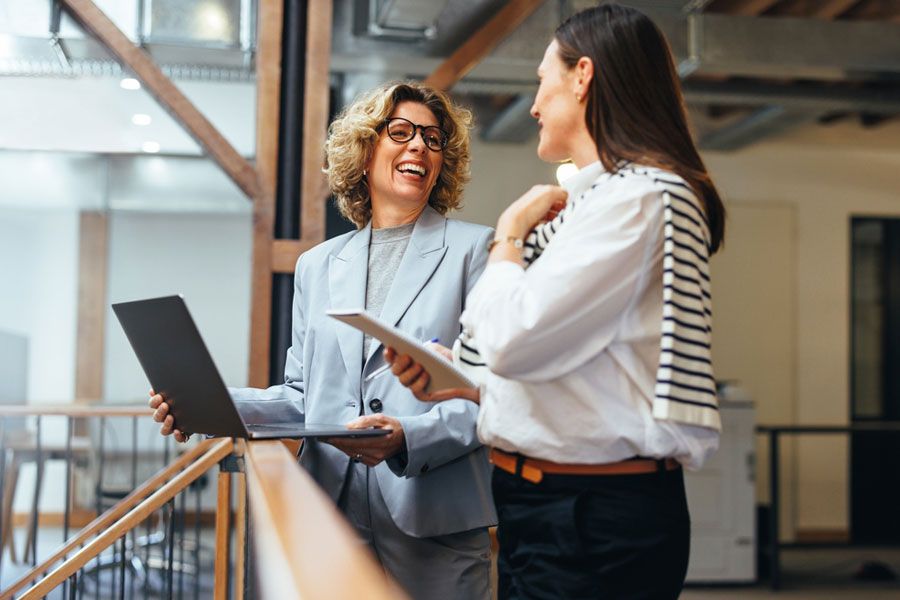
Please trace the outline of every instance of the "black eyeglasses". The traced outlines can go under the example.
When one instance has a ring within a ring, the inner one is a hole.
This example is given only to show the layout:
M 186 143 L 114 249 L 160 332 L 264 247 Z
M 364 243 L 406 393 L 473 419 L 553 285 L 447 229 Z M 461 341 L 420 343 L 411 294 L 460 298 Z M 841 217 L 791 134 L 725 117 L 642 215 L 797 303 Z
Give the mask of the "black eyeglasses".
M 388 136 L 393 140 L 400 143 L 408 142 L 414 138 L 417 131 L 421 131 L 422 138 L 426 146 L 431 150 L 436 152 L 440 152 L 447 146 L 449 135 L 437 126 L 426 126 L 415 124 L 408 120 L 400 117 L 396 117 L 385 120 Z

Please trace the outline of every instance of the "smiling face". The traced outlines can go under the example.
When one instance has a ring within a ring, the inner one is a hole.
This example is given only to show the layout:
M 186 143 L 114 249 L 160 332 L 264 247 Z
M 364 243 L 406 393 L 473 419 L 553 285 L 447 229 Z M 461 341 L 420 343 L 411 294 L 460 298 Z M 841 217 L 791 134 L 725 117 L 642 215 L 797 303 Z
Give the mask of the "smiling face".
M 387 135 L 387 128 L 383 126 L 367 167 L 367 177 L 373 210 L 382 206 L 406 212 L 420 211 L 426 204 L 442 168 L 443 152 L 430 150 L 422 139 L 421 130 L 417 129 L 415 136 L 407 142 L 396 142 Z M 403 101 L 396 106 L 390 118 L 403 118 L 420 126 L 441 126 L 437 118 L 429 108 L 417 102 Z
M 584 106 L 577 95 L 582 93 L 583 81 L 579 81 L 579 72 L 569 67 L 560 59 L 557 41 L 553 40 L 547 48 L 538 69 L 540 84 L 530 114 L 539 121 L 539 137 L 538 156 L 543 160 L 549 162 L 557 162 L 575 158 L 578 144 L 584 143 L 584 136 L 587 132 Z

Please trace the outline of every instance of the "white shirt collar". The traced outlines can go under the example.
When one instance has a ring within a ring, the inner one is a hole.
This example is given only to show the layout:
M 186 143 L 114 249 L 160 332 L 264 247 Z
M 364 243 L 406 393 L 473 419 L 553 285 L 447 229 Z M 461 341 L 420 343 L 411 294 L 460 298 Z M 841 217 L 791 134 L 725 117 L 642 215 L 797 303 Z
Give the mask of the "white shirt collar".
M 599 160 L 582 168 L 576 173 L 564 181 L 561 185 L 569 194 L 569 199 L 573 199 L 589 188 L 592 183 L 604 172 L 604 167 Z

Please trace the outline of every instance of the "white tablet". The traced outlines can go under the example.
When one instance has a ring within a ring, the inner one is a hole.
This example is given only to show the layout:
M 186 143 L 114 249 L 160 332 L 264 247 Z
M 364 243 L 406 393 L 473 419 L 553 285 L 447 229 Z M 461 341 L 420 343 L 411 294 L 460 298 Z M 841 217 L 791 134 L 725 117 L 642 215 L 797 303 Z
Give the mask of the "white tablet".
M 477 387 L 477 384 L 470 379 L 450 362 L 424 345 L 421 341 L 377 318 L 362 309 L 335 309 L 326 311 L 328 315 L 377 339 L 387 347 L 391 347 L 403 354 L 407 354 L 423 366 L 430 376 L 430 381 L 426 391 L 454 388 L 466 388 Z

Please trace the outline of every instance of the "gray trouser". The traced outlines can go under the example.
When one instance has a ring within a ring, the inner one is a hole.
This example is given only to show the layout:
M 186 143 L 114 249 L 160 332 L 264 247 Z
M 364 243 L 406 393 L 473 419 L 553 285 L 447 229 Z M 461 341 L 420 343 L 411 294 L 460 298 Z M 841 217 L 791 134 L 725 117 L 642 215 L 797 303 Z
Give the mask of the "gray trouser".
M 339 503 L 339 507 L 356 530 L 362 541 L 367 544 L 383 567 L 415 600 L 486 600 L 490 598 L 490 540 L 486 527 L 445 535 L 426 538 L 411 537 L 397 528 L 383 499 L 375 474 L 361 463 L 351 463 Z

